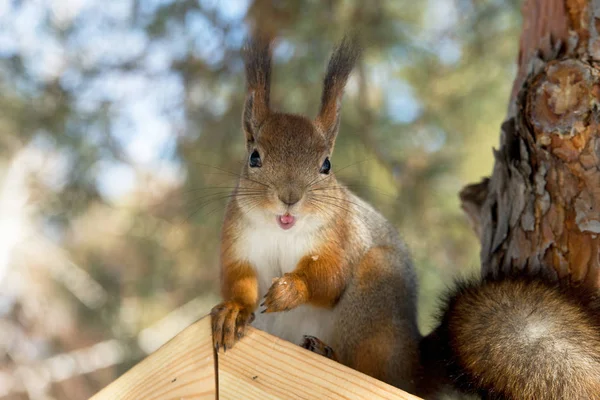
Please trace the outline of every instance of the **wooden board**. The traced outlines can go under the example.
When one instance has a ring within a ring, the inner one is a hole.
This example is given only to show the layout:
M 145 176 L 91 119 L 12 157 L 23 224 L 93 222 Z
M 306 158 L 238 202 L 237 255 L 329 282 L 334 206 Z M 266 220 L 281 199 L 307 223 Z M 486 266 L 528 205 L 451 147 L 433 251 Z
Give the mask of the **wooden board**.
M 419 398 L 302 348 L 256 329 L 250 329 L 248 334 L 230 350 L 225 353 L 221 351 L 218 356 L 219 400 L 239 399 L 387 399 L 418 400 Z
M 131 400 L 216 399 L 225 400 L 236 399 L 380 399 L 419 400 L 416 397 L 295 345 L 258 330 L 250 328 L 247 335 L 231 349 L 225 353 L 221 351 L 215 360 L 211 336 L 210 317 L 205 317 L 188 328 L 96 395 L 91 400 Z M 216 383 L 218 379 L 219 397 L 216 396 Z M 218 368 L 217 378 L 215 374 L 215 361 Z
M 216 399 L 216 386 L 215 363 L 211 332 L 210 317 L 205 317 L 189 327 L 97 394 L 91 400 L 124 400 L 203 399 Z

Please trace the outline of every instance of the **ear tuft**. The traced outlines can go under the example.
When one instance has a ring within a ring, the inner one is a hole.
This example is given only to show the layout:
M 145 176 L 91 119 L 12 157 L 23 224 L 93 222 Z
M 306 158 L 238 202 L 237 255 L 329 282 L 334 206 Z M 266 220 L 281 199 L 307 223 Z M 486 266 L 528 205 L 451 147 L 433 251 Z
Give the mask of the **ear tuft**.
M 341 103 L 345 86 L 350 75 L 361 54 L 361 50 L 358 45 L 356 36 L 345 36 L 341 42 L 334 50 L 328 64 L 323 86 L 320 111 L 315 123 L 321 126 L 328 141 L 332 146 L 338 131 L 341 105 Z
M 253 142 L 262 124 L 268 116 L 270 111 L 269 106 L 271 71 L 271 42 L 261 37 L 251 37 L 247 39 L 243 48 L 243 56 L 245 65 L 247 89 L 247 94 L 242 117 L 242 123 L 247 142 Z

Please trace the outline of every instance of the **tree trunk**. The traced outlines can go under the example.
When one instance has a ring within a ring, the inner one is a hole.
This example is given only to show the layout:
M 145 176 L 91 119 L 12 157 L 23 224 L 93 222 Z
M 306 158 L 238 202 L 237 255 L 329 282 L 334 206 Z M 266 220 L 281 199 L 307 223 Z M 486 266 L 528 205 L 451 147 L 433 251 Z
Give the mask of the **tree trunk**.
M 495 276 L 511 273 L 546 274 L 572 285 L 585 284 L 596 288 L 600 286 L 600 0 L 526 0 L 523 9 L 523 28 L 518 59 L 518 70 L 510 100 L 507 118 L 501 127 L 500 148 L 494 151 L 495 163 L 492 176 L 479 183 L 466 186 L 461 193 L 463 208 L 468 214 L 481 241 L 482 276 Z

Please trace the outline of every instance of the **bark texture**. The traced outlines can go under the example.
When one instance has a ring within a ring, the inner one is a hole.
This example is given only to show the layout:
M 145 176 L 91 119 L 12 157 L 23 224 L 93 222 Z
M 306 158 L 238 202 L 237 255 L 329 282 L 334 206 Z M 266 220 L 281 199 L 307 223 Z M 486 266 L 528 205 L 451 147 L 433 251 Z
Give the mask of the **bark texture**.
M 509 273 L 546 274 L 569 284 L 600 288 L 600 0 L 525 0 L 523 8 L 523 25 L 518 62 L 518 72 L 515 80 L 507 117 L 501 128 L 500 147 L 494 151 L 495 163 L 492 176 L 479 183 L 467 186 L 461 193 L 463 208 L 470 218 L 481 241 L 482 275 L 496 276 Z

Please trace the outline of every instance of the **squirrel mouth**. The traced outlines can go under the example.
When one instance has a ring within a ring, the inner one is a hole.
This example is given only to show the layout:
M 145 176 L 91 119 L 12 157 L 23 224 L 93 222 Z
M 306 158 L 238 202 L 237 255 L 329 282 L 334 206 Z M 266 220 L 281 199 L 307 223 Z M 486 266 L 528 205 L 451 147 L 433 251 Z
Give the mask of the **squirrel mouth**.
M 282 229 L 287 230 L 291 228 L 295 223 L 297 218 L 287 213 L 286 214 L 278 216 L 277 221 L 279 225 Z

